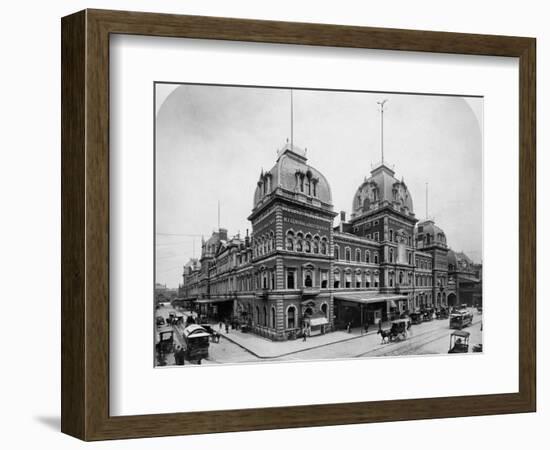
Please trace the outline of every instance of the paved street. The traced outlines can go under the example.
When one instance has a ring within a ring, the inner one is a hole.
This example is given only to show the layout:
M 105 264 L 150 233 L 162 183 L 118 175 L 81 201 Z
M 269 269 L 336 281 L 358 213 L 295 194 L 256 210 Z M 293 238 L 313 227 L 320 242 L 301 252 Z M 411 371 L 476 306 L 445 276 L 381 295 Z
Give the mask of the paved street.
M 304 343 L 300 338 L 294 341 L 276 342 L 255 335 L 232 330 L 227 334 L 224 329 L 220 332 L 216 324 L 214 327 L 221 335 L 220 343 L 210 342 L 209 355 L 202 363 L 206 365 L 219 364 L 251 363 L 281 361 L 316 360 L 343 358 L 368 357 L 437 354 L 447 354 L 449 347 L 449 339 L 451 332 L 448 319 L 442 320 L 434 320 L 430 322 L 425 322 L 418 325 L 412 325 L 405 340 L 387 343 L 382 343 L 376 328 L 371 328 L 367 335 L 363 334 L 357 329 L 349 333 L 339 331 L 309 338 Z M 473 323 L 464 330 L 470 332 L 470 353 L 474 345 L 482 343 L 481 321 L 483 316 L 472 309 L 474 316 Z M 172 309 L 167 307 L 158 309 L 156 314 L 167 318 Z M 168 355 L 167 365 L 174 365 L 173 355 Z M 174 333 L 176 344 L 181 344 L 178 333 Z

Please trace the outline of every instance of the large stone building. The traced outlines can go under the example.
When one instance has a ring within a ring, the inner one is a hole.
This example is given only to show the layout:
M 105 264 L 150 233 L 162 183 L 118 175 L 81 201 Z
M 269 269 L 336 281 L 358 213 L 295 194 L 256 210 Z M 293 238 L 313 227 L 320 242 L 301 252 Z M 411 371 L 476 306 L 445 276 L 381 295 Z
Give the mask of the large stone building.
M 352 202 L 352 213 L 348 221 L 342 211 L 338 226 L 334 226 L 335 213 L 329 183 L 322 173 L 308 164 L 305 152 L 288 142 L 277 154 L 277 160 L 272 169 L 260 174 L 254 194 L 252 211 L 248 218 L 252 229 L 251 235 L 229 237 L 226 229 L 218 229 L 207 241 L 203 240 L 200 260 L 193 259 L 184 266 L 183 282 L 179 290 L 180 299 L 188 303 L 193 302 L 202 313 L 219 318 L 230 318 L 248 326 L 251 331 L 276 340 L 290 339 L 304 326 L 313 332 L 327 332 L 350 323 L 354 326 L 377 323 L 414 309 L 460 304 L 460 281 L 477 284 L 479 292 L 469 297 L 471 303 L 480 303 L 480 277 L 475 275 L 478 268 L 465 255 L 453 252 L 448 247 L 445 234 L 432 220 L 418 221 L 414 212 L 412 197 L 404 180 L 396 179 L 394 170 L 384 163 L 378 164 L 358 188 Z

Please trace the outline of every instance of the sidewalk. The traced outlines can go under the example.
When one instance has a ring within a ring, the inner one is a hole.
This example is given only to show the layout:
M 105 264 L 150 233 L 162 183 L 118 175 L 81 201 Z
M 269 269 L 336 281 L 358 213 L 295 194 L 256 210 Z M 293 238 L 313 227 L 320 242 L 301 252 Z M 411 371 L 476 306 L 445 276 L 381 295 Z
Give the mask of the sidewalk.
M 243 333 L 237 330 L 232 330 L 225 334 L 225 330 L 219 333 L 221 337 L 230 341 L 257 357 L 263 359 L 277 358 L 308 350 L 322 347 L 337 343 L 348 341 L 377 334 L 378 328 L 371 328 L 367 335 L 358 328 L 354 328 L 350 333 L 343 331 L 334 331 L 323 335 L 311 336 L 304 342 L 301 337 L 295 340 L 279 341 L 272 341 L 252 333 Z

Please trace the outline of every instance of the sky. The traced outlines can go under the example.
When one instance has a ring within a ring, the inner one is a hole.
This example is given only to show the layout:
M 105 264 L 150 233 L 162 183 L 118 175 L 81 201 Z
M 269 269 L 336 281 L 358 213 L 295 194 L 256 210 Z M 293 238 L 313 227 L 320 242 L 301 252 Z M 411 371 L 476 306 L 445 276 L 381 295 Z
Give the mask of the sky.
M 349 218 L 355 191 L 381 157 L 380 111 L 377 102 L 386 99 L 384 118 L 384 160 L 395 169 L 397 179 L 404 178 L 412 197 L 416 219 L 426 219 L 426 183 L 428 183 L 428 214 L 446 233 L 449 246 L 458 251 L 464 251 L 475 261 L 482 260 L 482 132 L 483 98 L 386 93 L 309 90 L 293 90 L 294 144 L 307 149 L 308 163 L 324 174 L 332 188 L 334 211 L 346 211 Z M 176 288 L 181 281 L 182 267 L 193 256 L 200 257 L 201 236 L 208 238 L 218 225 L 218 201 L 220 206 L 220 227 L 227 228 L 230 236 L 240 233 L 242 237 L 251 226 L 247 219 L 252 209 L 254 190 L 261 171 L 271 169 L 276 161 L 276 153 L 291 135 L 290 89 L 166 84 L 156 84 L 156 140 L 155 144 L 156 184 L 156 281 Z

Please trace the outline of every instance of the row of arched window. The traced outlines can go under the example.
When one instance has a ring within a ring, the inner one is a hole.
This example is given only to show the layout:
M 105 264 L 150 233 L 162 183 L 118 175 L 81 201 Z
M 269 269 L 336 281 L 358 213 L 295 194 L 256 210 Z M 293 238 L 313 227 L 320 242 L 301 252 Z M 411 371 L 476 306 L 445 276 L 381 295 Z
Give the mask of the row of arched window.
M 271 233 L 267 233 L 253 239 L 253 253 L 255 257 L 261 256 L 269 253 L 275 249 L 275 240 L 273 231 L 269 232 Z
M 377 251 L 373 251 L 371 255 L 371 250 L 365 250 L 364 253 L 359 249 L 355 249 L 355 255 L 353 260 L 352 257 L 352 251 L 350 247 L 345 247 L 344 252 L 344 260 L 350 262 L 352 261 L 357 262 L 371 263 L 378 264 L 379 262 L 379 255 Z M 341 257 L 339 245 L 334 245 L 334 258 L 338 260 L 342 259 Z
M 328 240 L 326 236 L 321 237 L 317 235 L 313 236 L 309 233 L 304 234 L 304 233 L 300 231 L 296 233 L 290 229 L 286 234 L 285 243 L 285 249 L 288 251 L 292 251 L 309 253 L 327 255 L 329 250 L 328 247 Z
M 424 275 L 417 275 L 416 278 L 416 286 L 432 286 L 433 281 L 433 277 L 432 276 Z
M 418 259 L 417 258 L 416 263 L 417 268 L 427 270 L 431 270 L 432 266 L 431 262 L 428 261 L 423 259 Z

